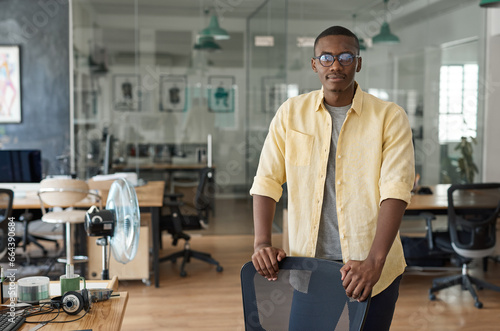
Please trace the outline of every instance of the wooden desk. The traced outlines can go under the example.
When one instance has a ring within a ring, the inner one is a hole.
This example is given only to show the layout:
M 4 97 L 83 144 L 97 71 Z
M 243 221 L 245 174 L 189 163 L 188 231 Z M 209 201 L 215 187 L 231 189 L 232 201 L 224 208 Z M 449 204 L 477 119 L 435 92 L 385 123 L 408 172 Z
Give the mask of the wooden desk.
M 110 331 L 114 330 L 119 331 L 121 328 L 128 301 L 128 292 L 113 292 L 113 294 L 119 294 L 119 297 L 111 297 L 109 300 L 93 303 L 88 313 L 81 319 L 77 321 L 65 323 L 48 323 L 43 329 L 60 331 L 65 330 L 83 330 L 88 329 L 95 330 Z M 84 312 L 74 315 L 68 315 L 62 310 L 59 315 L 54 321 L 70 321 L 84 315 Z M 38 316 L 28 317 L 27 321 L 42 321 L 52 319 L 57 314 L 48 314 Z M 116 291 L 119 282 L 114 278 L 108 282 L 108 287 Z M 30 323 L 26 323 L 18 330 L 27 331 L 39 324 Z M 87 284 L 97 283 L 101 283 L 104 281 L 87 281 Z
M 429 186 L 433 193 L 434 194 L 423 195 L 425 194 L 413 194 L 410 203 L 407 207 L 405 214 L 413 214 L 413 215 L 425 212 L 429 212 L 437 214 L 446 214 L 447 212 L 448 202 L 447 191 L 451 184 L 439 184 L 437 185 Z
M 438 184 L 438 185 L 429 186 L 433 193 L 428 195 L 414 194 L 408 207 L 405 214 L 410 215 L 420 214 L 425 212 L 429 213 L 442 215 L 447 214 L 448 200 L 447 190 L 452 185 L 448 184 Z M 454 194 L 454 205 L 459 208 L 475 207 L 476 208 L 487 208 L 496 206 L 500 200 L 500 194 L 486 196 L 481 192 L 472 190 L 470 191 L 463 191 L 461 195 L 455 196 Z
M 152 181 L 144 185 L 135 188 L 141 212 L 151 212 L 153 252 L 153 270 L 155 286 L 159 288 L 159 236 L 157 235 L 159 231 L 160 213 L 163 202 L 165 183 L 164 181 Z M 27 194 L 26 197 L 20 198 L 14 198 L 13 207 L 15 209 L 40 209 L 40 202 L 35 192 L 34 194 Z M 103 206 L 105 206 L 109 187 L 113 181 L 101 182 L 94 182 L 90 181 L 88 186 L 92 189 L 99 189 L 102 193 Z M 93 205 L 97 205 L 97 203 L 87 199 L 76 205 L 78 207 L 85 208 L 89 208 Z M 105 189 L 107 184 L 108 190 Z
M 138 164 L 130 163 L 128 164 L 117 164 L 112 166 L 113 170 L 118 171 L 123 171 L 130 170 L 135 171 L 137 167 L 141 170 L 152 170 L 171 171 L 169 172 L 176 171 L 186 171 L 193 170 L 197 171 L 207 167 L 207 164 L 203 163 L 184 163 L 186 164 L 180 163 L 140 163 Z

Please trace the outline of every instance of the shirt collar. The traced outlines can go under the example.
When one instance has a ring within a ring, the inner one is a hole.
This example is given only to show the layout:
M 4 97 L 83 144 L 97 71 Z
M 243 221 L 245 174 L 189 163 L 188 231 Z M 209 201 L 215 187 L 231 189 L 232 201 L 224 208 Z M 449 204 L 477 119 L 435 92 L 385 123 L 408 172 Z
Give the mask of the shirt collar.
M 363 99 L 363 95 L 364 93 L 357 82 L 355 82 L 355 92 L 351 107 L 358 115 L 361 115 L 362 109 Z M 322 109 L 324 109 L 323 103 L 324 97 L 324 88 L 322 87 L 318 96 L 319 96 L 316 103 L 316 111 L 318 111 Z

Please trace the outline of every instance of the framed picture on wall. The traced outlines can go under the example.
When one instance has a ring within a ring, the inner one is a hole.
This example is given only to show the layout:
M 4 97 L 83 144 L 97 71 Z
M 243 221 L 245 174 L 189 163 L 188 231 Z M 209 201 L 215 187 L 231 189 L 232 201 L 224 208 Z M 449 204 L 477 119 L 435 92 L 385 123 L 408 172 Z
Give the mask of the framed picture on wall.
M 159 107 L 160 111 L 175 112 L 183 112 L 186 110 L 188 93 L 187 84 L 187 76 L 183 75 L 161 75 L 160 78 L 160 103 Z
M 133 74 L 118 74 L 113 76 L 112 84 L 113 92 L 113 98 L 112 102 L 114 110 L 127 111 L 140 111 L 140 76 Z
M 233 113 L 235 110 L 235 77 L 231 76 L 209 76 L 208 81 L 208 97 L 209 111 L 213 112 L 226 113 Z
M 20 53 L 20 45 L 0 45 L 0 123 L 21 123 L 21 86 Z
M 262 112 L 276 112 L 281 105 L 287 98 L 287 86 L 283 77 L 270 76 L 266 77 L 262 77 Z

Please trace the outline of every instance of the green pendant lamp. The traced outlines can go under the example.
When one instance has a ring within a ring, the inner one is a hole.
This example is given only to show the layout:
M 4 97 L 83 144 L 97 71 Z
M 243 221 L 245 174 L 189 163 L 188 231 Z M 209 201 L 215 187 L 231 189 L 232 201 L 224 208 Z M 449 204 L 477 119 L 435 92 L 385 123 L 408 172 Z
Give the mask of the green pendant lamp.
M 216 40 L 226 40 L 230 38 L 228 32 L 220 27 L 219 24 L 217 16 L 214 13 L 211 17 L 210 21 L 209 26 L 201 31 L 200 35 L 203 36 L 210 36 L 214 38 Z
M 395 35 L 391 33 L 389 25 L 385 20 L 381 27 L 380 33 L 372 38 L 373 43 L 384 44 L 395 44 L 400 43 L 400 39 Z M 384 0 L 385 10 L 386 12 L 387 10 L 387 4 L 388 0 Z
M 201 35 L 197 37 L 197 41 L 194 46 L 193 48 L 197 50 L 215 51 L 221 49 L 220 45 L 217 44 L 212 36 L 207 36 Z
M 384 44 L 395 44 L 400 43 L 400 38 L 395 35 L 391 33 L 389 25 L 387 22 L 384 22 L 381 28 L 381 29 L 380 33 L 372 38 L 373 43 Z
M 500 9 L 500 0 L 481 0 L 480 5 L 480 7 L 489 8 L 499 7 Z

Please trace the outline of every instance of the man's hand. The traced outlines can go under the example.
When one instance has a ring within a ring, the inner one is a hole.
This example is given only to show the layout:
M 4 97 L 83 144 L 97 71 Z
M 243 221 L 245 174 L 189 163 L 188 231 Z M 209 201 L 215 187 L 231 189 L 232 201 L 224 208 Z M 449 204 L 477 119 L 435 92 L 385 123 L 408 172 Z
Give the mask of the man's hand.
M 343 287 L 345 288 L 347 296 L 360 301 L 366 300 L 370 294 L 373 287 L 379 279 L 383 268 L 383 264 L 377 264 L 370 260 L 356 261 L 350 260 L 340 269 L 341 275 L 341 279 L 343 282 Z
M 255 248 L 255 252 L 252 256 L 252 261 L 254 266 L 258 273 L 264 277 L 269 280 L 277 280 L 278 272 L 279 270 L 278 266 L 278 262 L 283 260 L 287 256 L 284 250 L 280 248 L 273 247 L 269 245 L 262 245 Z

